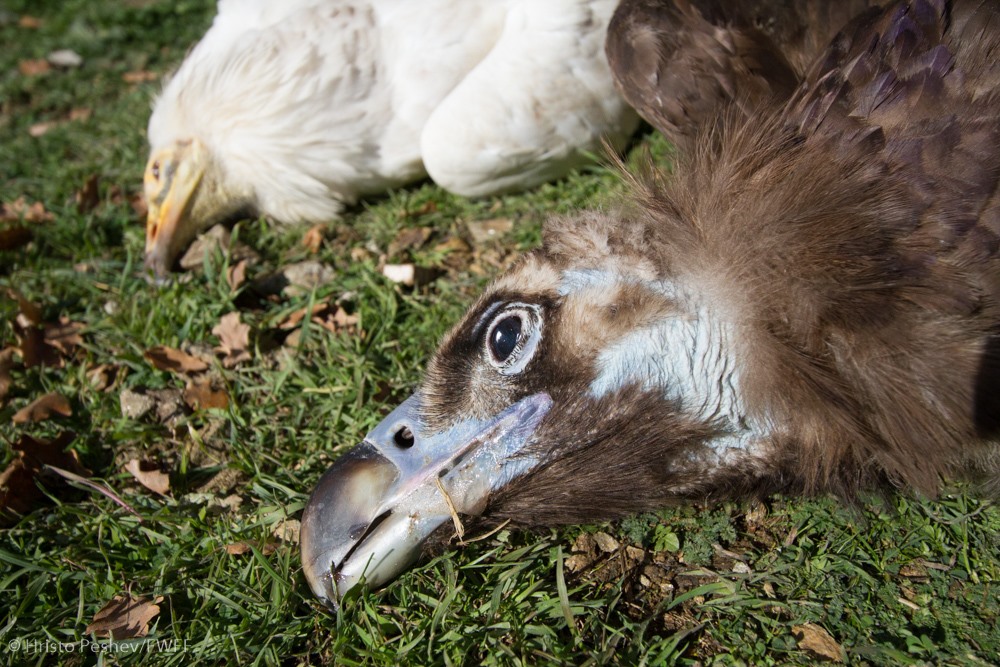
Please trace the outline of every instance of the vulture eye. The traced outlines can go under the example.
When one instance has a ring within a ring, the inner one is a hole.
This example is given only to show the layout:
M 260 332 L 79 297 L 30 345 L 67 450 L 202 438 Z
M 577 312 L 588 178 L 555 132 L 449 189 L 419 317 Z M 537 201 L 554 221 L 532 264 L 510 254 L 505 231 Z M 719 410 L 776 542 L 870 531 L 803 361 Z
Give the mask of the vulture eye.
M 159 161 L 154 161 L 151 167 L 151 173 L 154 179 L 159 181 L 160 175 L 160 165 Z
M 495 324 L 490 335 L 489 345 L 491 355 L 495 361 L 501 363 L 506 361 L 515 350 L 520 340 L 522 325 L 520 316 L 516 314 L 507 316 Z
M 515 303 L 501 310 L 494 318 L 487 331 L 485 340 L 488 360 L 501 374 L 512 375 L 522 372 L 534 354 L 541 336 L 541 324 L 540 307 L 531 304 Z

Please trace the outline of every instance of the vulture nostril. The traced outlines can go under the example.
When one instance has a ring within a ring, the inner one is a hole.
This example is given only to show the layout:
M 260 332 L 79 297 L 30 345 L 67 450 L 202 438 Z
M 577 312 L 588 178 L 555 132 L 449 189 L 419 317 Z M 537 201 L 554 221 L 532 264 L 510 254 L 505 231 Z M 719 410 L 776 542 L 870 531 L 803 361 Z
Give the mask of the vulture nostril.
M 394 442 L 400 449 L 407 449 L 413 446 L 415 439 L 411 430 L 407 426 L 403 426 L 393 435 Z

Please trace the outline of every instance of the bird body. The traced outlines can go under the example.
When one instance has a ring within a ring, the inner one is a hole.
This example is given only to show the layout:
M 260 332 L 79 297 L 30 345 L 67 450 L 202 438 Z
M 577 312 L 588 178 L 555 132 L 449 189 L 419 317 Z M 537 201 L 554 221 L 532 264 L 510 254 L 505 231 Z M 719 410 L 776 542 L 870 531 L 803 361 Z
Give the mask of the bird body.
M 792 90 L 724 100 L 702 118 L 670 174 L 651 164 L 631 177 L 628 201 L 611 212 L 587 212 L 548 221 L 541 246 L 493 283 L 440 345 L 417 392 L 323 477 L 303 517 L 303 560 L 314 592 L 333 603 L 363 574 L 376 585 L 399 571 L 380 563 L 388 544 L 403 552 L 432 533 L 413 516 L 449 519 L 436 495 L 411 502 L 431 478 L 460 514 L 506 518 L 525 524 L 592 523 L 687 500 L 757 497 L 773 493 L 833 493 L 849 500 L 866 491 L 902 488 L 934 495 L 944 477 L 966 477 L 983 482 L 987 492 L 1000 492 L 1000 58 L 1000 4 L 979 0 L 912 0 L 861 11 L 800 73 Z M 643 109 L 650 95 L 670 95 L 635 67 L 650 59 L 610 59 L 625 96 Z M 384 479 L 362 503 L 344 489 L 359 472 Z M 609 50 L 629 45 L 613 27 L 646 0 L 624 0 L 609 34 Z
M 158 96 L 149 125 L 151 155 L 145 179 L 151 211 L 147 229 L 147 261 L 163 273 L 176 254 L 201 229 L 247 209 L 281 222 L 326 221 L 363 195 L 377 193 L 431 175 L 441 186 L 463 195 L 477 196 L 537 185 L 583 163 L 587 151 L 597 150 L 604 136 L 620 147 L 635 128 L 637 118 L 616 93 L 603 52 L 603 38 L 614 4 L 613 0 L 564 0 L 548 3 L 513 0 L 458 2 L 451 0 L 297 0 L 280 4 L 257 0 L 221 0 L 215 22 Z

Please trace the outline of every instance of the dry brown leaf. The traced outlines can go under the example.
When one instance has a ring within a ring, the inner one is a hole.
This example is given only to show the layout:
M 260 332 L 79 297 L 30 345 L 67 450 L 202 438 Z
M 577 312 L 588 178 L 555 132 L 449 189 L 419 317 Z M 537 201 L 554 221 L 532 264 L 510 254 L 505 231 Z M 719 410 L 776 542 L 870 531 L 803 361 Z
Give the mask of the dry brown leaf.
M 82 328 L 82 324 L 71 322 L 67 317 L 61 317 L 58 323 L 43 323 L 41 309 L 15 290 L 9 288 L 7 294 L 18 301 L 20 311 L 15 320 L 14 327 L 24 365 L 29 368 L 42 365 L 58 368 L 63 366 L 65 357 L 72 355 L 83 341 L 79 333 Z
M 140 461 L 137 459 L 132 459 L 124 467 L 126 471 L 133 475 L 137 481 L 145 487 L 150 490 L 161 495 L 166 495 L 170 489 L 169 475 L 161 471 L 158 465 L 154 462 Z
M 44 336 L 46 343 L 60 352 L 64 357 L 69 356 L 75 352 L 77 348 L 84 343 L 80 333 L 84 327 L 82 323 L 71 321 L 67 316 L 61 316 L 57 323 L 45 323 L 44 328 Z
M 313 305 L 311 309 L 302 308 L 291 313 L 278 327 L 283 330 L 296 330 L 306 317 L 309 309 L 309 319 L 311 323 L 333 333 L 344 333 L 353 334 L 358 332 L 359 317 L 355 314 L 349 314 L 338 304 L 324 301 Z M 297 347 L 301 337 L 301 328 L 292 332 L 284 341 L 284 345 L 288 347 Z
M 327 226 L 323 224 L 317 224 L 307 230 L 302 239 L 302 245 L 312 254 L 317 254 L 322 245 L 324 237 L 324 232 Z
M 15 348 L 9 347 L 0 351 L 0 406 L 4 405 L 5 401 L 13 382 L 10 372 L 14 365 L 14 358 Z
M 235 266 L 230 266 L 227 270 L 226 276 L 228 285 L 232 291 L 236 291 L 246 280 L 247 259 L 242 259 L 235 264 Z
M 205 361 L 178 349 L 165 346 L 156 346 L 144 352 L 144 356 L 156 369 L 179 373 L 196 373 L 204 371 L 209 367 Z
M 225 551 L 230 555 L 242 555 L 251 551 L 251 546 L 245 542 L 237 542 L 225 545 Z
M 36 423 L 49 419 L 54 415 L 68 417 L 72 415 L 72 408 L 68 400 L 59 393 L 52 392 L 42 396 L 15 413 L 12 419 L 14 424 Z
M 54 215 L 46 210 L 44 206 L 41 202 L 35 202 L 29 205 L 22 195 L 12 202 L 0 203 L 0 220 L 5 221 L 21 221 L 35 223 L 48 222 L 54 220 Z
M 498 218 L 482 221 L 468 221 L 467 226 L 474 243 L 479 244 L 483 244 L 492 240 L 498 239 L 512 230 L 513 224 L 511 220 L 507 218 Z
M 37 138 L 43 136 L 51 130 L 61 124 L 59 121 L 45 121 L 30 125 L 28 130 L 29 136 Z
M 39 29 L 43 24 L 42 19 L 28 15 L 22 15 L 18 21 L 18 27 L 25 29 Z
M 92 473 L 80 463 L 77 453 L 73 450 L 66 451 L 66 447 L 75 439 L 75 434 L 68 432 L 60 434 L 55 440 L 36 439 L 24 434 L 11 447 L 17 454 L 0 475 L 0 516 L 6 522 L 10 520 L 11 514 L 22 515 L 30 512 L 37 502 L 46 498 L 35 482 L 36 477 L 46 464 L 67 470 L 84 477 L 89 477 Z
M 277 523 L 272 530 L 272 535 L 276 537 L 282 541 L 297 544 L 299 543 L 301 526 L 300 521 L 296 519 L 286 519 Z
M 119 367 L 112 364 L 100 364 L 86 371 L 87 377 L 91 384 L 92 389 L 96 391 L 105 391 L 111 389 L 117 379 L 119 371 Z
M 149 622 L 159 614 L 159 608 L 158 603 L 163 600 L 162 596 L 158 596 L 151 600 L 141 597 L 134 597 L 129 592 L 124 595 L 117 595 L 99 611 L 95 615 L 92 622 L 86 627 L 85 632 L 95 634 L 101 637 L 108 637 L 116 641 L 128 639 L 145 637 L 149 632 Z
M 844 662 L 844 653 L 842 648 L 825 629 L 818 625 L 810 623 L 793 626 L 792 630 L 799 647 L 823 659 L 835 662 Z
M 143 70 L 125 72 L 122 76 L 123 81 L 129 84 L 138 84 L 155 81 L 159 78 L 159 74 L 155 72 Z
M 12 288 L 7 288 L 7 296 L 13 300 L 17 301 L 19 310 L 18 320 L 24 320 L 19 323 L 25 326 L 36 326 L 42 323 L 42 313 L 41 308 L 29 300 L 22 294 L 18 291 Z
M 421 248 L 428 240 L 432 232 L 431 227 L 420 227 L 418 228 L 405 228 L 400 231 L 392 242 L 388 245 L 388 256 L 393 257 L 397 256 L 402 252 L 406 250 L 415 250 Z
M 100 202 L 99 191 L 99 175 L 95 173 L 88 176 L 82 187 L 74 194 L 75 203 L 78 213 L 84 213 L 89 212 L 95 209 Z
M 21 74 L 25 76 L 37 76 L 51 71 L 51 64 L 44 58 L 40 59 L 27 59 L 19 61 L 18 68 Z
M 65 116 L 61 118 L 44 121 L 33 124 L 28 128 L 29 135 L 36 138 L 43 136 L 53 129 L 71 122 L 80 121 L 84 121 L 90 118 L 92 110 L 88 108 L 74 108 Z
M 189 381 L 183 395 L 184 401 L 191 410 L 218 409 L 226 409 L 229 404 L 229 398 L 226 390 L 215 388 L 211 380 L 207 378 L 202 378 L 194 381 Z
M 240 314 L 237 310 L 224 315 L 217 326 L 213 328 L 212 333 L 220 339 L 220 345 L 216 347 L 216 351 L 224 355 L 223 364 L 226 368 L 231 368 L 242 362 L 250 359 L 252 354 L 248 351 L 250 326 L 240 322 Z

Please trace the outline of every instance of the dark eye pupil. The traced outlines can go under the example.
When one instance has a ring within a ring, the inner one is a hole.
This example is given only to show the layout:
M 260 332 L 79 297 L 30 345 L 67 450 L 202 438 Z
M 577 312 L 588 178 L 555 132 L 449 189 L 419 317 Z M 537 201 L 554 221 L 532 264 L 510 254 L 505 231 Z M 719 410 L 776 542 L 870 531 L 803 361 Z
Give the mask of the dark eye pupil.
M 160 169 L 159 162 L 154 162 L 151 169 L 154 179 L 159 179 L 160 175 Z
M 520 338 L 522 323 L 519 316 L 509 316 L 497 323 L 493 329 L 489 341 L 490 351 L 496 361 L 501 362 L 506 361 L 514 351 Z

